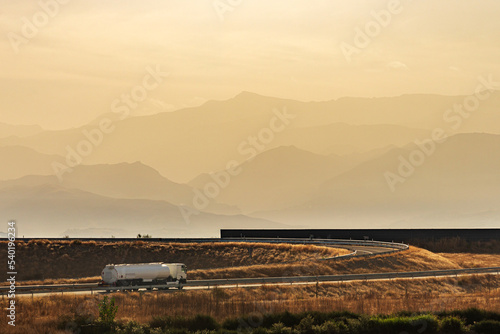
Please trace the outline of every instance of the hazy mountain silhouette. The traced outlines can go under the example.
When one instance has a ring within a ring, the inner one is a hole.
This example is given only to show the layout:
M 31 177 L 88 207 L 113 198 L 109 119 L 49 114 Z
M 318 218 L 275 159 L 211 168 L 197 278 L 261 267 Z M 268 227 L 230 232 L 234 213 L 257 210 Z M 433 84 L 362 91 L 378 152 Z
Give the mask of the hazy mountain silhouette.
M 401 163 L 400 157 L 407 159 L 417 147 L 412 145 L 392 150 L 381 156 L 356 167 L 327 181 L 301 205 L 279 211 L 261 212 L 255 215 L 278 221 L 286 221 L 291 224 L 298 224 L 313 219 L 320 226 L 348 226 L 353 223 L 360 227 L 368 227 L 373 224 L 382 227 L 396 226 L 403 227 L 421 226 L 434 227 L 459 226 L 498 226 L 500 198 L 500 154 L 500 136 L 488 134 L 461 134 L 450 137 L 443 143 L 436 146 L 435 152 L 426 158 L 422 165 L 415 167 L 414 172 L 405 177 L 403 183 L 397 181 L 392 192 L 384 174 L 389 171 L 397 174 Z
M 0 180 L 5 180 L 18 178 L 27 175 L 35 174 L 40 175 L 49 175 L 54 173 L 52 166 L 52 162 L 63 162 L 62 156 L 42 154 L 30 148 L 18 146 L 11 146 L 1 147 L 0 145 Z
M 193 206 L 193 199 L 196 194 L 190 186 L 176 183 L 165 178 L 152 168 L 141 163 L 137 162 L 132 164 L 124 163 L 109 165 L 80 165 L 61 175 L 62 181 L 55 175 L 44 176 L 40 175 L 30 175 L 14 180 L 0 182 L 0 189 L 8 187 L 35 187 L 48 185 L 81 190 L 108 197 L 126 199 L 138 199 L 163 200 L 175 205 L 182 205 Z M 234 214 L 240 213 L 237 208 L 220 204 L 216 201 L 212 201 L 204 210 L 211 213 Z
M 20 145 L 30 147 L 42 153 L 66 156 L 90 137 L 94 140 L 90 153 L 82 158 L 84 164 L 103 164 L 140 161 L 156 169 L 163 175 L 176 182 L 186 182 L 203 173 L 225 169 L 228 162 L 234 160 L 242 163 L 247 157 L 242 152 L 242 145 L 249 145 L 248 138 L 257 136 L 262 129 L 269 127 L 272 119 L 276 117 L 273 112 L 287 110 L 288 114 L 295 116 L 281 132 L 275 134 L 270 143 L 262 146 L 264 150 L 280 146 L 293 145 L 306 150 L 318 153 L 352 153 L 380 148 L 390 145 L 400 145 L 424 135 L 426 130 L 417 130 L 410 127 L 431 129 L 437 126 L 451 125 L 443 122 L 443 113 L 455 103 L 461 103 L 465 97 L 451 97 L 432 95 L 409 95 L 387 98 L 350 98 L 321 102 L 303 102 L 273 98 L 250 93 L 242 93 L 232 99 L 224 101 L 209 101 L 201 106 L 147 116 L 127 118 L 121 121 L 114 121 L 110 116 L 109 133 L 98 136 L 94 130 L 98 127 L 97 121 L 83 128 L 58 131 L 47 131 L 25 138 L 12 137 L 0 139 L 0 145 Z M 471 127 L 484 131 L 496 129 L 500 116 L 495 112 L 499 94 L 495 93 L 489 100 L 482 102 L 479 108 L 459 130 L 468 132 Z M 344 145 L 340 152 L 331 152 L 338 145 Z M 354 152 L 345 151 L 345 145 L 353 146 Z
M 301 149 L 320 154 L 328 154 L 347 155 L 366 152 L 372 150 L 384 148 L 390 145 L 401 146 L 413 141 L 417 138 L 426 138 L 430 136 L 430 130 L 425 130 L 417 129 L 396 125 L 350 125 L 343 122 L 319 126 L 293 128 L 283 132 L 276 139 L 270 146 L 273 147 L 280 145 L 293 145 Z
M 151 234 L 156 230 L 164 230 L 172 232 L 161 236 L 165 237 L 182 235 L 191 236 L 217 236 L 219 228 L 245 226 L 259 228 L 271 226 L 282 227 L 285 226 L 260 219 L 251 218 L 240 215 L 225 216 L 199 212 L 186 221 L 178 207 L 163 201 L 158 201 L 138 199 L 114 199 L 75 189 L 69 189 L 54 185 L 43 185 L 34 187 L 16 187 L 4 188 L 0 190 L 0 211 L 7 217 L 14 217 L 18 222 L 18 234 L 28 236 L 62 236 L 65 230 L 83 230 L 91 228 L 104 228 L 112 232 L 114 236 L 122 235 L 126 230 L 127 236 L 132 237 L 138 233 Z
M 495 92 L 468 115 L 450 122 L 449 111 L 465 102 L 465 96 L 411 95 L 383 98 L 349 98 L 320 102 L 304 102 L 263 96 L 244 91 L 230 100 L 207 102 L 201 106 L 147 116 L 122 118 L 117 114 L 105 114 L 81 128 L 36 132 L 40 129 L 16 130 L 16 136 L 0 136 L 0 158 L 10 163 L 0 166 L 0 180 L 15 179 L 0 182 L 0 190 L 5 200 L 1 207 L 11 214 L 24 210 L 23 216 L 31 222 L 49 222 L 52 217 L 59 231 L 71 230 L 83 233 L 111 228 L 118 232 L 122 220 L 128 229 L 135 221 L 157 231 L 171 228 L 182 234 L 185 230 L 179 226 L 180 206 L 194 207 L 207 184 L 215 182 L 210 172 L 220 173 L 231 166 L 238 166 L 242 172 L 223 185 L 196 217 L 196 229 L 210 228 L 231 222 L 237 227 L 255 224 L 267 227 L 268 220 L 311 227 L 357 227 L 476 226 L 498 226 L 499 212 L 499 115 L 500 93 Z M 408 159 L 417 146 L 415 142 L 427 139 L 434 128 L 441 128 L 451 136 L 402 181 L 394 183 L 392 192 L 386 178 L 386 171 L 398 175 L 402 157 Z M 79 164 L 71 173 L 64 173 L 62 184 L 54 174 L 53 161 L 67 165 L 76 158 Z M 237 215 L 241 210 L 244 214 L 264 218 L 265 222 Z M 73 220 L 77 222 L 76 226 L 64 226 L 64 222 Z
M 320 155 L 301 150 L 293 146 L 287 146 L 269 150 L 257 155 L 254 159 L 247 161 L 233 170 L 242 172 L 227 179 L 228 172 L 217 172 L 211 176 L 207 174 L 202 175 L 190 182 L 191 186 L 202 189 L 209 184 L 218 181 L 222 184 L 220 194 L 216 199 L 224 203 L 238 206 L 245 212 L 250 212 L 258 210 L 267 210 L 275 208 L 280 208 L 299 203 L 304 199 L 305 194 L 310 192 L 326 180 L 354 166 L 349 160 L 332 155 L 328 156 Z

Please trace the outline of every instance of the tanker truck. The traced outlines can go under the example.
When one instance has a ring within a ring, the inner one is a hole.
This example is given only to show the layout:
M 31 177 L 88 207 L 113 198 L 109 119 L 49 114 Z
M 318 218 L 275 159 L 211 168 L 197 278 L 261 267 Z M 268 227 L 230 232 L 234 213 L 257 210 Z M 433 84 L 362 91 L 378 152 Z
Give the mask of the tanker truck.
M 164 289 L 171 287 L 182 289 L 183 284 L 187 282 L 187 268 L 185 264 L 181 263 L 142 263 L 138 264 L 110 264 L 106 265 L 101 274 L 102 279 L 99 286 L 130 286 L 135 287 L 155 285 L 168 285 Z

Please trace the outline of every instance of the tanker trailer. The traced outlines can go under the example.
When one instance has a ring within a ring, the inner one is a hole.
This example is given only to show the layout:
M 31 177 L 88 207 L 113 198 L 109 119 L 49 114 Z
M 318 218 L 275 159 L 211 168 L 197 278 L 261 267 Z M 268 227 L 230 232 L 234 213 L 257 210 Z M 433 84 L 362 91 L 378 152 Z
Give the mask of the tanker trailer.
M 166 285 L 165 289 L 172 287 L 182 288 L 182 284 L 186 282 L 187 278 L 187 267 L 181 263 L 166 264 L 168 263 L 141 263 L 139 264 L 107 264 L 101 273 L 102 279 L 100 286 L 137 286 Z

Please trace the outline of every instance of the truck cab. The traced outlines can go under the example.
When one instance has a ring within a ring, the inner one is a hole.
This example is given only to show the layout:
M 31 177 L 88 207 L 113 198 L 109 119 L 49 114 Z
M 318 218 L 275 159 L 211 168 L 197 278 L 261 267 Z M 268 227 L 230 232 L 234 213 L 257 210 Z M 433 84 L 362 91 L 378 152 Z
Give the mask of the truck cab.
M 179 263 L 171 263 L 173 264 L 168 264 L 168 265 L 170 269 L 170 273 L 174 281 L 178 281 L 181 283 L 186 283 L 187 277 L 187 267 L 185 264 Z

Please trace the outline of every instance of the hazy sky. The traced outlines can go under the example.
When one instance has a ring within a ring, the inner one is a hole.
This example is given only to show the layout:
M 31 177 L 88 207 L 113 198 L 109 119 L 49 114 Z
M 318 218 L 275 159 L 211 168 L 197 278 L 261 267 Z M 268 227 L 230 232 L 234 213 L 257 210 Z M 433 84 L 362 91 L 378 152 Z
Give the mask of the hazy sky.
M 142 82 L 149 66 L 158 66 L 170 74 L 158 88 L 149 92 L 147 98 L 134 112 L 138 114 L 156 113 L 199 104 L 208 99 L 228 99 L 244 89 L 266 95 L 304 100 L 325 100 L 346 96 L 392 96 L 407 93 L 435 93 L 453 95 L 470 93 L 477 85 L 477 76 L 489 74 L 500 79 L 500 0 L 467 1 L 461 0 L 401 0 L 385 26 L 380 26 L 371 13 L 386 10 L 391 6 L 391 0 L 302 0 L 201 0 L 195 1 L 175 0 L 59 0 L 68 3 L 54 9 L 53 18 L 43 13 L 39 2 L 52 4 L 57 0 L 0 0 L 0 99 L 1 105 L 0 122 L 31 124 L 39 124 L 46 128 L 60 128 L 81 125 L 110 110 L 112 102 Z M 340 50 L 343 42 L 355 47 L 356 29 L 364 30 L 367 23 L 373 30 L 368 45 L 361 47 L 349 62 Z M 30 30 L 26 19 L 39 26 Z

